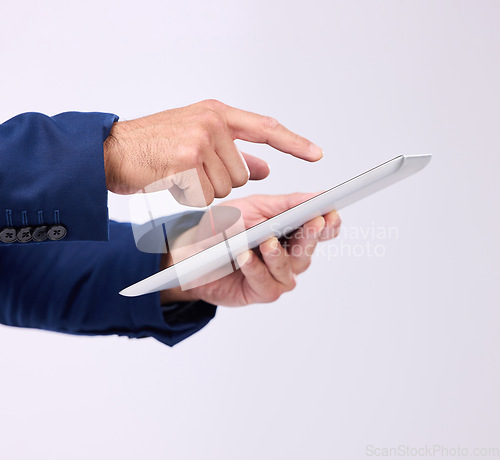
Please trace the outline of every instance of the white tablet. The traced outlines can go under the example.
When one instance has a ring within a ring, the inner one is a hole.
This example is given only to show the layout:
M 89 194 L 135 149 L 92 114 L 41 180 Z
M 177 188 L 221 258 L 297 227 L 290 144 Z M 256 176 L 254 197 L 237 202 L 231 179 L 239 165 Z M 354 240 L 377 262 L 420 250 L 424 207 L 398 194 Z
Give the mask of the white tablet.
M 396 182 L 409 176 L 423 168 L 429 163 L 432 155 L 401 155 L 332 188 L 292 208 L 207 248 L 165 269 L 122 290 L 120 294 L 131 297 L 141 295 L 192 283 L 205 277 L 227 265 L 228 261 L 234 265 L 237 256 L 250 248 L 255 248 L 272 236 L 281 237 L 288 235 L 308 221 L 334 210 L 339 210 Z

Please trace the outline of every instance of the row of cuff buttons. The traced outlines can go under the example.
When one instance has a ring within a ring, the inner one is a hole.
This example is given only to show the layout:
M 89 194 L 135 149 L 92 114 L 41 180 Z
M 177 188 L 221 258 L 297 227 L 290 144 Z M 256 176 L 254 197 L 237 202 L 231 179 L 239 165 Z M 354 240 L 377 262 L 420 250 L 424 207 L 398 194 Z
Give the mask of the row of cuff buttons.
M 9 227 L 3 228 L 0 232 L 0 241 L 4 243 L 13 243 L 17 241 L 23 243 L 31 241 L 40 242 L 47 240 L 57 241 L 62 239 L 66 236 L 67 232 L 66 228 L 62 225 L 58 225 L 46 226 L 44 225 L 36 227 L 27 227 L 17 228 Z

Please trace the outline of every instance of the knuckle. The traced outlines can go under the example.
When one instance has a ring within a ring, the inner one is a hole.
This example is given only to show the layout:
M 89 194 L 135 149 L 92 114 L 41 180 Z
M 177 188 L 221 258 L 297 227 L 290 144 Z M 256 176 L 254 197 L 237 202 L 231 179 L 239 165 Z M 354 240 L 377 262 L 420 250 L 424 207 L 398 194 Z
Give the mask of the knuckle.
M 178 152 L 176 158 L 177 166 L 175 169 L 175 173 L 188 169 L 190 169 L 197 166 L 197 158 L 199 154 L 199 149 L 198 145 L 194 144 L 193 145 L 187 146 Z
M 203 168 L 204 166 L 204 161 L 203 154 L 201 150 L 195 150 L 193 154 L 192 161 L 192 163 L 193 167 L 197 169 L 198 173 L 198 175 Z
M 226 128 L 226 124 L 224 118 L 218 113 L 214 111 L 210 111 L 209 122 L 211 128 L 216 130 L 218 131 L 222 131 Z
M 207 144 L 211 144 L 211 137 L 210 132 L 207 126 L 201 121 L 200 124 L 193 128 L 191 134 L 194 142 L 197 147 L 202 146 L 206 146 Z
M 299 134 L 293 133 L 290 141 L 292 146 L 296 148 L 298 148 L 304 145 L 304 142 L 307 142 L 309 145 L 309 142 L 307 141 L 301 136 Z
M 274 288 L 270 291 L 268 299 L 272 302 L 273 302 L 279 299 L 283 292 L 281 288 L 277 287 L 278 288 Z
M 256 271 L 254 276 L 255 280 L 259 283 L 264 283 L 266 280 L 266 274 L 264 270 L 259 270 L 257 271 Z
M 305 271 L 309 268 L 311 264 L 311 260 L 309 259 L 300 264 L 298 268 L 298 273 L 301 273 Z
M 287 290 L 290 291 L 294 289 L 297 285 L 297 281 L 295 275 L 293 275 L 290 281 L 287 286 Z
M 286 272 L 289 267 L 289 262 L 286 258 L 284 261 L 280 261 L 276 266 L 275 268 L 277 272 L 282 273 Z
M 217 198 L 223 198 L 227 197 L 230 193 L 232 189 L 232 187 L 228 184 L 224 182 L 223 184 L 219 184 L 218 189 L 217 187 L 217 192 L 215 196 Z
M 241 174 L 240 174 L 233 178 L 232 185 L 234 187 L 240 187 L 246 184 L 249 180 L 249 175 L 245 173 L 245 175 Z
M 189 150 L 188 152 L 181 157 L 181 160 L 186 167 L 190 168 L 197 167 L 201 167 L 203 163 L 203 147 L 199 144 L 194 144 Z
M 280 125 L 279 121 L 272 117 L 266 116 L 261 116 L 260 121 L 261 126 L 264 131 L 265 129 L 265 131 L 274 129 Z
M 228 196 L 231 192 L 232 190 L 232 186 L 230 181 L 226 181 L 224 182 L 223 191 L 224 197 Z
M 203 101 L 200 104 L 204 106 L 213 110 L 222 110 L 222 109 L 224 106 L 224 104 L 220 101 L 219 100 L 210 98 Z
M 216 111 L 212 109 L 201 111 L 198 115 L 199 124 L 208 132 L 211 131 L 221 131 L 225 129 L 226 125 L 225 121 L 222 115 Z
M 251 272 L 251 276 L 254 281 L 262 286 L 268 286 L 268 274 L 266 269 L 259 263 L 257 263 L 258 256 L 254 254 L 251 260 L 246 264 Z M 266 288 L 263 288 L 264 292 Z

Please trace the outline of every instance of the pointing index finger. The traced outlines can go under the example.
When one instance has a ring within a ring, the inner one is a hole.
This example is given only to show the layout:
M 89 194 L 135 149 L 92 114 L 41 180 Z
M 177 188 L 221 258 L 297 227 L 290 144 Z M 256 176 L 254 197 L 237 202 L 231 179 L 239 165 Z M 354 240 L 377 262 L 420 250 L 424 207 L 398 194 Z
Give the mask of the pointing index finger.
M 258 143 L 265 143 L 283 152 L 308 161 L 317 161 L 323 157 L 323 152 L 320 147 L 303 137 L 291 131 L 279 123 L 276 119 L 269 117 L 227 106 L 225 106 L 224 111 L 225 112 L 228 126 L 233 131 L 233 138 Z

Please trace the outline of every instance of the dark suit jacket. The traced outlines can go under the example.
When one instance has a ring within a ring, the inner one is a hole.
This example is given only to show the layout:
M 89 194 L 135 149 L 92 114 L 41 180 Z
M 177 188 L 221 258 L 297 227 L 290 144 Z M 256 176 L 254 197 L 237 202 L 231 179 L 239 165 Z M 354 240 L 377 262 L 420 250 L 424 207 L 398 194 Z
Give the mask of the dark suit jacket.
M 70 112 L 51 117 L 36 113 L 22 114 L 0 125 L 0 270 L 0 323 L 12 326 L 36 328 L 75 334 L 116 334 L 137 338 L 151 336 L 168 345 L 173 345 L 202 328 L 215 315 L 216 307 L 201 301 L 160 306 L 159 292 L 131 299 L 117 293 L 126 286 L 158 271 L 161 255 L 141 252 L 136 247 L 130 224 L 108 221 L 107 196 L 103 159 L 103 143 L 117 118 L 114 114 Z M 193 226 L 200 217 L 195 214 L 193 218 Z

